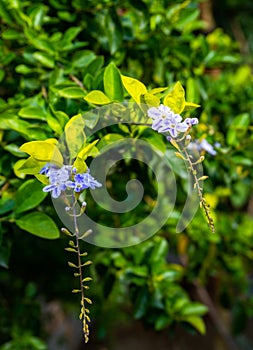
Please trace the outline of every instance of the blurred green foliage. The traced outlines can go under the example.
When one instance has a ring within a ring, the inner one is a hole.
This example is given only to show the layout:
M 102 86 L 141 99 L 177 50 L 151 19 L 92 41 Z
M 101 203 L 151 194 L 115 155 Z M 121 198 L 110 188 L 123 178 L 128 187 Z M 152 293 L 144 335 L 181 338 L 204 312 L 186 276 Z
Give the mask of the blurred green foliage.
M 102 317 L 112 310 L 127 307 L 133 317 L 158 330 L 180 324 L 204 334 L 205 326 L 202 317 L 208 310 L 192 291 L 197 281 L 209 291 L 215 305 L 231 310 L 234 334 L 241 334 L 253 310 L 251 271 L 253 257 L 252 222 L 252 178 L 253 80 L 250 65 L 245 62 L 239 51 L 239 45 L 220 28 L 204 35 L 205 24 L 200 18 L 199 1 L 106 0 L 102 1 L 56 0 L 38 1 L 0 0 L 1 29 L 0 50 L 1 65 L 0 76 L 0 188 L 0 287 L 0 337 L 1 349 L 19 349 L 22 340 L 24 349 L 44 349 L 43 343 L 35 337 L 44 337 L 39 325 L 40 315 L 37 297 L 43 295 L 49 299 L 57 297 L 71 304 L 75 299 L 67 293 L 72 280 L 62 258 L 65 239 L 58 234 L 61 224 L 54 211 L 50 198 L 44 195 L 38 182 L 18 170 L 27 157 L 19 148 L 24 142 L 59 137 L 70 118 L 92 108 L 83 98 L 94 89 L 121 96 L 120 88 L 114 92 L 103 82 L 106 68 L 113 61 L 123 74 L 142 80 L 148 87 L 169 86 L 180 79 L 186 90 L 186 99 L 202 106 L 193 114 L 201 119 L 195 138 L 206 139 L 212 144 L 219 142 L 216 157 L 206 154 L 204 166 L 210 180 L 204 184 L 208 200 L 215 211 L 216 233 L 211 236 L 200 211 L 182 234 L 175 234 L 175 228 L 186 197 L 185 183 L 179 164 L 177 173 L 178 193 L 176 209 L 169 221 L 156 236 L 137 246 L 118 250 L 107 250 L 87 246 L 94 264 L 91 269 L 94 279 L 91 295 L 95 294 L 94 318 L 101 328 L 107 329 Z M 146 175 L 146 168 L 130 161 L 127 174 L 119 169 L 111 175 L 114 196 L 122 192 L 122 180 L 139 175 L 152 200 L 154 196 L 154 178 Z M 117 222 L 117 214 L 108 217 L 87 198 L 94 219 L 102 221 L 110 226 L 112 221 Z M 36 227 L 42 218 L 45 222 L 39 234 L 48 238 L 61 237 L 56 241 L 44 241 L 29 235 L 24 231 L 36 234 Z M 110 131 L 125 137 L 136 130 L 115 125 Z M 152 140 L 151 134 L 145 133 L 146 139 L 157 144 L 164 141 L 158 137 Z M 136 211 L 139 218 L 145 216 L 145 204 Z M 135 218 L 129 215 L 126 219 L 130 224 Z M 35 288 L 31 294 L 31 284 Z M 37 321 L 30 323 L 29 318 Z

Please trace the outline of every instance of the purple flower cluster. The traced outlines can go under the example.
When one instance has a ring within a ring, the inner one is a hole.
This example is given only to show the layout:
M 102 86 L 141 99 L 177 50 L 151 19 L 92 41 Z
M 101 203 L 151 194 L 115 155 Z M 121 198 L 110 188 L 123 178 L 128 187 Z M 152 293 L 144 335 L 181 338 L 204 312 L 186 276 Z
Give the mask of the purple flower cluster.
M 60 168 L 52 164 L 47 164 L 41 169 L 40 174 L 43 174 L 47 176 L 49 180 L 49 185 L 45 186 L 43 189 L 44 192 L 51 192 L 53 198 L 58 198 L 61 194 L 61 193 L 67 189 L 72 189 L 78 193 L 88 188 L 93 189 L 97 187 L 101 187 L 102 185 L 90 175 L 89 170 L 86 173 L 76 174 L 76 170 L 70 166 L 64 165 Z
M 204 139 L 200 141 L 198 140 L 190 143 L 187 148 L 192 150 L 196 150 L 199 152 L 201 152 L 203 150 L 210 154 L 210 155 L 215 156 L 217 153 L 213 146 L 205 139 Z M 220 144 L 216 143 L 213 145 L 218 148 L 220 147 Z
M 73 189 L 75 193 L 76 192 L 80 192 L 85 189 L 90 188 L 90 189 L 94 189 L 97 187 L 101 187 L 102 185 L 90 175 L 90 172 L 88 168 L 88 171 L 85 173 L 80 174 L 76 174 L 74 177 L 74 181 L 68 181 L 67 187 L 68 185 L 68 187 Z
M 174 113 L 168 106 L 162 104 L 158 107 L 152 107 L 147 111 L 148 115 L 153 121 L 152 125 L 152 129 L 157 131 L 160 133 L 168 133 L 171 135 L 168 137 L 168 141 L 171 137 L 176 138 L 179 134 L 185 132 L 194 125 L 198 124 L 198 118 L 187 118 L 182 122 L 182 117 L 178 114 Z

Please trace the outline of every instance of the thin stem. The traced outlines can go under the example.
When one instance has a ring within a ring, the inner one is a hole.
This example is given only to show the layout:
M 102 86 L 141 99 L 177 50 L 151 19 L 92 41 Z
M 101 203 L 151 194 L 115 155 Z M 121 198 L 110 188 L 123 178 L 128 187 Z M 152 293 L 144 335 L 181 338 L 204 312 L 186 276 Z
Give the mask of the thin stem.
M 78 270 L 80 283 L 81 299 L 81 312 L 80 316 L 83 324 L 83 330 L 86 344 L 88 342 L 89 338 L 88 339 L 89 333 L 89 328 L 87 323 L 87 319 L 84 302 L 85 298 L 84 293 L 83 280 L 82 265 L 80 248 L 79 239 L 78 240 L 79 234 L 79 229 L 77 223 L 76 204 L 77 202 L 73 193 L 72 197 L 74 202 L 73 207 L 73 216 L 75 233 L 77 254 L 78 254 Z
M 203 190 L 200 186 L 199 180 L 197 176 L 197 172 L 195 168 L 194 170 L 194 166 L 187 151 L 185 147 L 182 150 L 178 145 L 180 152 L 180 153 L 184 155 L 186 160 L 189 165 L 190 171 L 191 172 L 195 182 L 194 181 L 194 186 L 196 186 L 196 187 L 200 201 L 200 207 L 204 209 L 205 214 L 210 228 L 213 233 L 215 232 L 215 228 L 213 220 L 210 214 L 210 208 L 208 204 L 207 205 L 206 200 L 203 195 Z
M 131 122 L 131 125 L 144 126 L 146 126 L 151 127 L 152 125 L 153 124 L 145 123 L 139 123 Z

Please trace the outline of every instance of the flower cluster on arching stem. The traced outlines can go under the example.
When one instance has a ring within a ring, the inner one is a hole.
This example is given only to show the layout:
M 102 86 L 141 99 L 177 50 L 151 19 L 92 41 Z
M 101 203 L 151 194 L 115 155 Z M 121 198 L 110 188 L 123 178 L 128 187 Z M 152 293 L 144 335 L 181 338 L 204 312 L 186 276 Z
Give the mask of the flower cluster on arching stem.
M 210 209 L 203 195 L 203 189 L 200 184 L 200 181 L 207 179 L 209 176 L 204 176 L 198 177 L 197 171 L 195 166 L 203 161 L 205 157 L 200 156 L 198 160 L 192 161 L 193 157 L 189 154 L 187 149 L 196 149 L 197 151 L 204 150 L 213 155 L 217 153 L 210 144 L 206 140 L 202 140 L 202 142 L 195 141 L 191 142 L 191 135 L 189 135 L 191 128 L 199 122 L 197 118 L 187 118 L 183 119 L 181 115 L 176 113 L 170 108 L 162 104 L 157 107 L 150 107 L 147 112 L 148 117 L 152 119 L 152 129 L 165 135 L 168 141 L 170 141 L 176 148 L 180 152 L 175 152 L 175 155 L 188 163 L 188 169 L 192 174 L 194 181 L 194 188 L 197 189 L 201 207 L 203 208 L 211 231 L 214 232 L 214 223 L 210 213 Z M 186 142 L 181 143 L 182 140 Z
M 45 174 L 49 181 L 49 184 L 43 188 L 43 192 L 51 192 L 53 198 L 57 198 L 60 197 L 61 193 L 71 188 L 74 192 L 79 193 L 88 188 L 93 189 L 98 188 L 103 185 L 97 181 L 90 173 L 89 169 L 84 173 L 77 173 L 76 169 L 69 165 L 63 165 L 61 168 L 53 164 L 47 164 L 41 169 L 40 174 Z
M 153 120 L 152 125 L 152 129 L 166 135 L 168 140 L 174 139 L 178 137 L 181 133 L 185 133 L 190 130 L 191 126 L 198 124 L 198 118 L 187 118 L 183 120 L 182 116 L 173 112 L 168 106 L 161 105 L 157 107 L 153 107 L 149 108 L 148 112 L 148 116 Z
M 58 198 L 67 190 L 72 191 L 72 195 L 74 193 L 78 194 L 87 189 L 93 189 L 93 190 L 102 186 L 90 173 L 88 168 L 86 172 L 78 173 L 76 168 L 69 165 L 63 165 L 60 167 L 54 164 L 48 163 L 41 169 L 40 174 L 45 175 L 50 183 L 43 188 L 43 192 L 51 192 L 52 198 Z M 83 278 L 83 267 L 93 263 L 89 260 L 83 262 L 82 258 L 86 256 L 87 252 L 81 253 L 80 249 L 79 240 L 86 235 L 91 233 L 91 229 L 80 235 L 79 228 L 77 224 L 76 218 L 83 213 L 86 206 L 86 202 L 82 203 L 80 215 L 76 213 L 75 206 L 77 199 L 75 198 L 74 203 L 70 206 L 65 207 L 66 212 L 70 211 L 69 215 L 73 217 L 75 229 L 75 233 L 72 233 L 65 228 L 62 228 L 62 231 L 69 236 L 75 237 L 75 242 L 72 240 L 69 241 L 69 245 L 66 249 L 67 251 L 76 253 L 78 258 L 77 264 L 69 261 L 68 265 L 78 270 L 79 271 L 74 273 L 74 276 L 79 278 L 80 288 L 71 290 L 74 293 L 81 293 L 81 310 L 79 318 L 82 320 L 85 343 L 87 343 L 89 339 L 89 328 L 88 323 L 90 323 L 90 319 L 88 315 L 89 311 L 86 305 L 92 303 L 90 299 L 85 296 L 85 290 L 90 287 L 86 284 L 93 279 L 89 277 Z

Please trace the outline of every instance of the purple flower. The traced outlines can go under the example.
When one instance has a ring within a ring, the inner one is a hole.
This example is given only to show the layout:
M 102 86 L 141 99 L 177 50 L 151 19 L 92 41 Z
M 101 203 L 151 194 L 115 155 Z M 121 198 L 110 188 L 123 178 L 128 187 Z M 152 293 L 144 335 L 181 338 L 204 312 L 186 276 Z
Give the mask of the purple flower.
M 102 185 L 90 175 L 89 170 L 85 173 L 80 174 L 76 172 L 76 168 L 72 168 L 72 166 L 64 165 L 60 168 L 55 165 L 51 164 L 47 164 L 41 169 L 40 174 L 44 174 L 48 177 L 49 181 L 49 185 L 45 186 L 43 189 L 44 192 L 51 192 L 53 198 L 58 198 L 61 194 L 61 193 L 67 189 L 72 189 L 78 193 L 88 188 L 93 189 L 97 187 L 101 187 Z M 74 179 L 72 179 L 74 175 Z
M 203 141 L 195 141 L 190 143 L 187 147 L 189 149 L 196 150 L 200 152 L 203 150 L 212 155 L 213 156 L 215 156 L 217 153 L 212 145 L 205 139 L 201 140 Z
M 66 184 L 69 179 L 70 175 L 70 171 L 71 167 L 69 166 L 64 166 L 60 168 L 54 168 L 50 166 L 49 165 L 48 169 L 43 170 L 43 167 L 41 171 L 45 172 L 46 175 L 49 179 L 49 185 L 45 186 L 43 189 L 44 192 L 52 192 L 52 197 L 54 198 L 58 198 L 61 194 L 61 192 L 66 190 L 67 186 Z
M 200 148 L 204 150 L 210 154 L 214 156 L 218 153 L 214 150 L 214 149 L 212 145 L 209 143 L 208 142 L 206 139 L 203 139 L 200 143 Z
M 158 130 L 159 133 L 164 133 L 169 132 L 172 137 L 175 138 L 177 137 L 179 133 L 187 131 L 187 129 L 190 127 L 184 122 L 180 122 L 182 121 L 182 117 L 178 114 L 174 114 L 168 118 L 165 118 L 162 123 Z
M 198 124 L 199 122 L 197 118 L 186 118 L 185 120 L 185 124 L 186 122 L 189 126 L 193 126 Z
M 46 175 L 48 178 L 51 169 L 52 169 L 56 170 L 60 168 L 54 164 L 48 163 L 40 170 L 40 174 Z
M 182 117 L 178 114 L 174 113 L 170 108 L 161 104 L 159 107 L 151 107 L 147 113 L 149 117 L 153 119 L 152 128 L 160 133 L 168 133 L 170 134 L 167 138 L 169 141 L 170 137 L 175 138 L 181 133 L 185 132 L 194 125 L 198 124 L 198 118 L 187 118 L 182 122 Z
M 147 112 L 149 117 L 153 119 L 152 129 L 157 131 L 162 124 L 162 123 L 165 118 L 169 118 L 173 113 L 170 108 L 161 104 L 159 107 L 151 107 Z
M 97 187 L 101 187 L 102 185 L 90 175 L 89 170 L 85 173 L 79 174 L 76 174 L 74 177 L 74 181 L 69 181 L 67 184 L 67 186 L 71 188 L 76 192 L 80 192 L 85 189 L 90 188 L 90 189 L 94 189 Z

